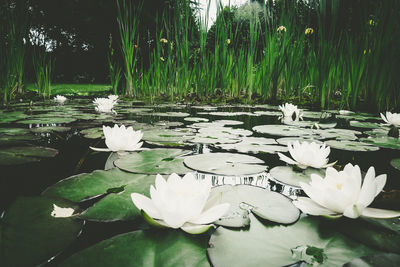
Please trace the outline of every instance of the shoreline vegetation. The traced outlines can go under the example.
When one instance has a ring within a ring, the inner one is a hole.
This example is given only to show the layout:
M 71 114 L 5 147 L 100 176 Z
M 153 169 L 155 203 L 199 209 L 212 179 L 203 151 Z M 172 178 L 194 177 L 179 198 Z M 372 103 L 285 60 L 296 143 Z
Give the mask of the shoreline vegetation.
M 108 60 L 109 80 L 114 93 L 138 100 L 147 99 L 151 102 L 161 99 L 172 101 L 185 101 L 189 99 L 201 102 L 205 99 L 217 101 L 237 101 L 241 103 L 278 103 L 285 101 L 326 109 L 333 108 L 370 111 L 395 110 L 400 109 L 400 77 L 397 70 L 400 63 L 400 25 L 396 22 L 400 9 L 400 1 L 360 2 L 357 10 L 345 1 L 281 1 L 251 2 L 239 7 L 219 7 L 217 19 L 208 31 L 201 27 L 205 23 L 195 18 L 196 7 L 184 0 L 174 1 L 175 13 L 167 12 L 155 16 L 155 30 L 146 36 L 143 32 L 144 23 L 140 13 L 145 8 L 143 3 L 138 5 L 122 0 L 118 0 L 116 6 L 115 19 L 118 25 L 119 35 L 109 36 L 108 52 L 104 55 Z M 28 45 L 18 45 L 11 49 L 12 44 L 20 44 L 31 25 L 23 19 L 21 13 L 30 4 L 22 5 L 17 1 L 17 7 L 9 10 L 9 22 L 14 30 L 7 35 L 8 41 L 1 47 L 6 53 L 6 59 L 0 67 L 3 71 L 0 80 L 3 105 L 9 102 L 16 96 L 30 91 L 23 81 L 24 63 L 27 59 Z M 57 81 L 51 81 L 51 88 L 42 97 L 47 98 L 59 92 L 56 88 Z M 45 74 L 37 72 L 38 80 Z M 48 57 L 54 52 L 47 50 Z M 54 57 L 56 71 L 58 62 Z M 12 69 L 13 62 L 19 62 Z

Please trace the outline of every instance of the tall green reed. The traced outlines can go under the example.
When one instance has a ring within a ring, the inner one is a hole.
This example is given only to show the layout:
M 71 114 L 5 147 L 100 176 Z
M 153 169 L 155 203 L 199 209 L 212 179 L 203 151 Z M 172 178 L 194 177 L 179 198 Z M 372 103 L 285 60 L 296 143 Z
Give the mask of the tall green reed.
M 48 53 L 46 52 L 44 47 L 36 47 L 33 58 L 33 65 L 36 78 L 36 85 L 38 92 L 38 94 L 44 98 L 49 98 L 51 94 L 51 83 L 52 73 L 54 66 L 54 61 Z

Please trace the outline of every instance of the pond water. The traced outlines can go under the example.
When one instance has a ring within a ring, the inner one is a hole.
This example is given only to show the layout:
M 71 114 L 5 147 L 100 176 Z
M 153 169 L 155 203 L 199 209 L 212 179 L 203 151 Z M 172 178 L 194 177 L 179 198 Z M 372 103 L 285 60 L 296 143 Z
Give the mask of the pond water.
M 89 147 L 106 147 L 102 132 L 102 125 L 123 124 L 144 132 L 144 147 L 153 151 L 149 158 L 154 159 L 167 148 L 176 151 L 160 159 L 160 165 L 148 166 L 156 173 L 159 167 L 173 170 L 175 157 L 185 157 L 204 153 L 208 156 L 185 161 L 184 167 L 198 172 L 198 177 L 212 179 L 214 186 L 223 185 L 247 184 L 284 194 L 292 199 L 304 194 L 296 181 L 299 171 L 276 168 L 287 165 L 277 157 L 278 152 L 288 155 L 286 143 L 295 140 L 324 141 L 331 146 L 330 162 L 337 161 L 336 165 L 339 169 L 348 163 L 357 164 L 365 173 L 370 166 L 374 166 L 377 174 L 387 173 L 388 177 L 384 193 L 376 199 L 372 206 L 390 209 L 399 209 L 399 171 L 391 164 L 391 160 L 400 158 L 400 142 L 398 138 L 387 137 L 388 128 L 377 114 L 354 113 L 342 114 L 335 110 L 321 111 L 303 109 L 303 121 L 282 122 L 279 117 L 281 113 L 277 106 L 263 105 L 250 106 L 238 105 L 201 106 L 174 104 L 144 105 L 143 103 L 119 100 L 114 113 L 96 113 L 90 99 L 75 99 L 58 106 L 52 102 L 20 103 L 0 112 L 0 167 L 1 171 L 0 186 L 0 209 L 5 217 L 9 208 L 16 200 L 31 201 L 20 197 L 36 197 L 52 190 L 47 188 L 66 178 L 79 174 L 120 167 L 123 171 L 132 171 L 131 159 L 115 153 L 92 151 Z M 103 219 L 86 217 L 78 231 L 72 231 L 78 238 L 61 244 L 62 250 L 40 254 L 37 259 L 33 256 L 30 264 L 58 265 L 73 254 L 115 235 L 150 227 L 141 220 L 129 220 L 98 215 Z M 101 194 L 88 194 L 86 199 L 80 199 L 78 206 L 81 212 L 112 195 L 117 195 L 125 190 L 125 185 L 121 186 L 108 186 L 115 191 L 105 191 Z M 212 252 L 207 253 L 215 265 L 227 263 Z M 236 154 L 252 156 L 242 165 L 238 164 L 245 159 L 234 159 Z M 16 219 L 30 220 L 27 216 L 14 214 Z M 311 129 L 317 121 L 322 129 Z M 399 253 L 399 251 L 386 251 L 380 247 L 380 251 Z M 12 252 L 17 255 L 24 250 Z M 210 236 L 202 237 L 207 242 Z

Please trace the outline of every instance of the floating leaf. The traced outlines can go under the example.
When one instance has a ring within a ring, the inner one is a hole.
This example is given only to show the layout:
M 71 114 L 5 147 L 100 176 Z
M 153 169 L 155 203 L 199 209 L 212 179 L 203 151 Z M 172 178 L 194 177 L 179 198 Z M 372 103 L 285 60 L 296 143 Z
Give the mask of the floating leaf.
M 273 139 L 269 138 L 257 137 L 244 137 L 241 142 L 236 143 L 232 144 L 219 144 L 214 146 L 226 150 L 232 150 L 237 151 L 243 153 L 257 153 L 261 152 L 266 153 L 287 152 L 288 148 L 285 146 L 277 145 L 277 142 Z
M 329 146 L 336 149 L 351 151 L 357 151 L 361 152 L 370 151 L 375 151 L 379 150 L 379 147 L 374 146 L 361 142 L 357 141 L 343 140 L 329 140 L 325 142 L 328 146 Z
M 397 159 L 392 159 L 390 163 L 392 166 L 398 170 L 400 170 L 400 158 L 395 158 Z
M 186 234 L 179 230 L 165 229 L 140 230 L 118 235 L 106 240 L 100 242 L 95 245 L 73 255 L 60 265 L 63 267 L 74 266 L 160 266 L 164 267 L 187 266 L 210 266 L 207 259 L 206 251 L 207 245 L 206 236 L 194 236 Z
M 277 136 L 297 136 L 297 137 L 301 136 L 305 136 L 312 135 L 313 134 L 311 130 L 312 129 L 304 129 L 298 128 L 294 126 L 284 125 L 261 125 L 253 127 L 253 131 L 259 132 L 260 133 L 272 135 Z
M 121 158 L 115 161 L 114 164 L 119 168 L 123 170 L 135 173 L 152 174 L 170 174 L 172 173 L 185 174 L 192 171 L 183 165 L 184 158 L 181 155 L 191 152 L 187 150 L 175 149 L 153 149 L 144 151 L 132 153 Z M 165 161 L 166 158 L 171 158 L 174 160 Z
M 279 167 L 275 167 L 270 170 L 270 175 L 276 180 L 285 184 L 292 185 L 290 186 L 300 187 L 300 182 L 306 183 L 310 183 L 311 179 L 311 174 L 316 174 L 322 177 L 325 177 L 325 171 L 321 169 L 308 168 L 304 170 L 298 171 L 294 170 L 293 167 L 287 166 L 277 166 Z
M 218 203 L 230 203 L 230 211 L 216 223 L 222 225 L 233 227 L 241 227 L 249 224 L 249 220 L 248 216 L 243 216 L 243 211 L 246 211 L 247 209 L 263 219 L 278 223 L 286 224 L 290 224 L 296 221 L 300 217 L 300 212 L 292 203 L 290 199 L 278 193 L 266 190 L 266 189 L 254 186 L 246 185 L 237 185 L 236 186 L 228 185 L 213 187 L 209 198 Z M 232 218 L 236 218 L 239 217 L 243 220 L 242 224 L 232 225 Z
M 185 157 L 184 162 L 186 166 L 192 169 L 202 172 L 206 173 L 210 173 L 219 175 L 234 176 L 249 175 L 264 172 L 268 167 L 262 164 L 265 162 L 255 157 L 241 154 L 227 153 L 208 153 L 206 154 L 202 154 L 191 156 Z
M 32 162 L 37 162 L 44 158 L 50 158 L 55 156 L 58 154 L 58 150 L 51 148 L 44 147 L 38 146 L 27 146 L 25 147 L 11 147 L 3 148 L 0 152 L 0 165 L 15 165 L 24 164 Z
M 377 146 L 385 148 L 394 149 L 400 149 L 400 139 L 386 136 L 378 136 L 376 137 L 360 138 L 360 141 Z
M 303 247 L 305 253 L 309 247 L 319 250 L 319 254 L 325 255 L 322 266 L 339 266 L 356 258 L 375 253 L 375 251 L 350 239 L 327 227 L 322 228 L 323 224 L 318 218 L 304 217 L 294 224 L 289 226 L 273 225 L 265 225 L 251 215 L 251 225 L 249 230 L 243 230 L 239 231 L 218 227 L 209 240 L 210 246 L 207 251 L 213 266 L 263 266 L 267 264 L 269 266 L 284 266 L 289 265 L 301 260 L 312 259 L 317 260 L 319 256 L 315 252 L 309 251 L 309 255 L 300 254 L 296 253 Z
M 2 266 L 35 266 L 45 262 L 60 252 L 71 244 L 78 237 L 84 223 L 72 217 L 58 218 L 51 216 L 55 205 L 59 208 L 67 208 L 78 209 L 73 204 L 64 200 L 41 197 L 20 197 L 7 209 L 4 216 L 0 222 L 1 231 L 0 240 L 0 255 Z

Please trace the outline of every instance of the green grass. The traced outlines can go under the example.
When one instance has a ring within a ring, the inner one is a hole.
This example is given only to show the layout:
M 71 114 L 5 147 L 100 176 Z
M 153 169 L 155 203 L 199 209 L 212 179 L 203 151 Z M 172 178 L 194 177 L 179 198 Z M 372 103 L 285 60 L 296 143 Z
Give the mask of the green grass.
M 95 95 L 112 93 L 112 89 L 110 85 L 108 84 L 52 84 L 51 87 L 51 91 L 52 95 L 71 95 L 82 96 Z M 31 83 L 27 83 L 29 84 L 26 84 L 26 90 L 31 91 L 36 91 L 37 93 L 37 88 L 35 84 Z

